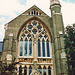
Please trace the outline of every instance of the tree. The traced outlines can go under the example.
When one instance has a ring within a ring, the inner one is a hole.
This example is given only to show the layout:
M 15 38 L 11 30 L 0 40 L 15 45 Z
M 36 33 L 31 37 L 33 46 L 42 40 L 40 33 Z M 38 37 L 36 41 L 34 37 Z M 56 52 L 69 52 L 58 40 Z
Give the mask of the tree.
M 65 50 L 67 58 L 68 61 L 66 62 L 68 63 L 69 75 L 75 75 L 75 27 L 73 26 L 67 26 L 65 32 L 66 32 L 65 37 Z

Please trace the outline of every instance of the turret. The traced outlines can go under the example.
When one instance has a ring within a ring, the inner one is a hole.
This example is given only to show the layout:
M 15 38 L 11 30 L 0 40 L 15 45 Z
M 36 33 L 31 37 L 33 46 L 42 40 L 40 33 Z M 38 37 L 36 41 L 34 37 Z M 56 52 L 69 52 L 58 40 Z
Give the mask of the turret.
M 63 39 L 64 33 L 64 29 L 62 15 L 61 10 L 61 6 L 59 0 L 50 0 L 50 5 L 51 13 L 53 24 L 53 35 L 54 39 L 53 37 L 54 50 L 55 64 L 55 68 L 53 69 L 56 69 L 56 75 L 68 75 L 68 71 L 67 60 L 64 48 L 64 37 Z

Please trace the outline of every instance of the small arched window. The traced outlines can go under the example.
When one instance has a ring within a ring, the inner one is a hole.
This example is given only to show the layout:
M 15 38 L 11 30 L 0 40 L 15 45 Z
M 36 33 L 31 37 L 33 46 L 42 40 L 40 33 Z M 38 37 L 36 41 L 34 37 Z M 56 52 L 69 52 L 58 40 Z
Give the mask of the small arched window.
M 44 65 L 43 71 L 43 75 L 46 75 L 46 67 Z
M 20 64 L 19 71 L 19 75 L 22 75 L 22 68 Z
M 36 12 L 34 9 L 34 14 L 35 16 Z
M 31 14 L 33 15 L 33 10 Z
M 36 15 L 38 15 L 38 12 L 36 12 Z
M 32 73 L 32 67 L 30 65 L 29 70 L 29 75 Z
M 38 14 L 41 15 L 41 12 Z
M 24 75 L 27 75 L 27 67 L 25 65 L 24 70 Z
M 42 69 L 40 65 L 38 69 L 38 70 L 40 73 L 41 75 L 42 73 Z
M 51 75 L 51 67 L 49 65 L 48 70 L 48 75 Z
M 29 14 L 30 16 L 30 11 Z

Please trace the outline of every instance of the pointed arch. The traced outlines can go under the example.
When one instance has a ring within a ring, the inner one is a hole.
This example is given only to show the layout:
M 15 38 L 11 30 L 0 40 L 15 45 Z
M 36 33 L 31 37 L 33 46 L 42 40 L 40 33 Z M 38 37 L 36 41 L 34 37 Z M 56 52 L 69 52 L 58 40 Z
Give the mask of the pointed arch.
M 24 70 L 24 75 L 27 75 L 27 67 L 25 65 Z
M 46 75 L 46 67 L 44 65 L 43 70 L 43 75 Z
M 51 75 L 51 67 L 49 65 L 48 70 L 48 75 Z
M 44 24 L 44 26 L 48 31 L 48 32 L 50 36 L 52 41 L 52 36 L 51 32 L 44 22 L 40 19 L 34 16 L 35 17 L 33 17 L 29 19 L 24 23 L 23 24 L 19 29 L 17 36 L 17 39 L 19 39 L 19 36 L 21 31 L 24 26 L 32 20 L 36 20 L 42 23 L 43 26 Z
M 42 69 L 40 65 L 38 68 L 38 70 L 40 73 L 41 75 L 42 73 Z
M 29 75 L 32 73 L 32 67 L 30 65 L 29 70 Z
M 19 75 L 23 74 L 22 73 L 22 68 L 20 64 L 19 71 Z

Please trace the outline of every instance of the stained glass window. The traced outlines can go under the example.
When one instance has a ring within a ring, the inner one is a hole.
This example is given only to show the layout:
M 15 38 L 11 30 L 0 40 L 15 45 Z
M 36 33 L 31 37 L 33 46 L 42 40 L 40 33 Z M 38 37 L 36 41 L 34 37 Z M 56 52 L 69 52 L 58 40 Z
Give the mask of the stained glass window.
M 33 34 L 36 34 L 37 32 L 37 30 L 35 28 L 33 31 Z
M 27 37 L 29 38 L 30 36 L 28 33 Z
M 43 57 L 45 57 L 45 42 L 43 38 L 42 43 L 42 49 Z
M 32 40 L 30 38 L 29 43 L 29 56 L 32 56 Z
M 30 26 L 28 26 L 29 29 L 33 29 L 32 28 L 31 24 Z
M 24 52 L 24 56 L 27 56 L 27 37 L 25 40 L 25 45 Z
M 40 44 L 40 40 L 38 40 L 38 57 L 41 57 L 41 49 Z
M 24 56 L 27 56 L 28 55 L 28 56 L 32 56 L 32 53 L 33 51 L 32 51 L 33 45 L 35 44 L 34 39 L 35 38 L 35 40 L 37 42 L 36 44 L 37 44 L 37 47 L 36 48 L 37 48 L 38 57 L 41 57 L 41 54 L 42 54 L 42 57 L 46 57 L 46 55 L 47 55 L 47 57 L 50 57 L 50 47 L 49 47 L 50 45 L 49 45 L 49 37 L 45 27 L 44 27 L 44 25 L 42 25 L 43 24 L 36 20 L 32 20 L 32 21 L 30 21 L 27 25 L 25 25 L 25 27 L 23 28 L 22 33 L 20 34 L 20 36 L 22 39 L 20 40 L 20 54 L 18 55 L 23 56 L 24 53 Z M 36 15 L 36 12 L 34 11 L 31 13 L 34 14 L 34 12 L 35 12 Z M 46 54 L 46 51 L 45 50 L 47 50 L 47 54 Z M 44 40 L 48 39 L 47 41 Z M 45 44 L 46 44 L 46 47 L 45 47 Z M 42 50 L 42 53 L 41 53 L 41 50 Z M 25 39 L 24 41 L 23 39 Z M 32 44 L 32 43 L 34 43 Z M 23 44 L 25 44 L 23 45 Z M 45 48 L 47 48 L 45 49 Z M 25 51 L 23 52 L 23 51 Z M 35 37 L 36 37 L 36 38 Z M 31 38 L 31 39 L 30 39 Z M 34 49 L 33 49 L 34 50 Z
M 24 33 L 27 34 L 27 31 Z
M 47 57 L 50 57 L 50 53 L 49 46 L 49 41 L 47 39 L 46 43 L 47 49 Z
M 22 37 L 24 38 L 25 36 L 23 33 Z
M 38 26 L 38 30 L 41 30 L 42 27 L 40 26 Z
M 34 21 L 33 26 L 36 26 L 37 23 L 36 24 Z
M 47 38 L 46 34 L 45 37 L 44 35 L 45 39 Z
M 20 44 L 20 56 L 24 55 L 23 54 L 23 39 L 21 37 Z
M 41 38 L 42 38 L 42 35 L 38 36 Z

